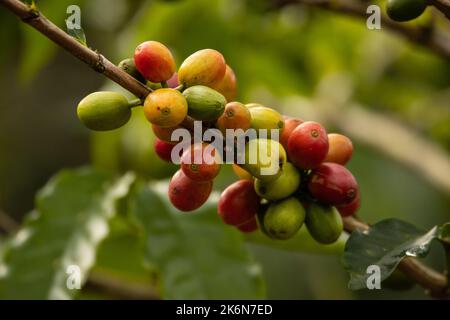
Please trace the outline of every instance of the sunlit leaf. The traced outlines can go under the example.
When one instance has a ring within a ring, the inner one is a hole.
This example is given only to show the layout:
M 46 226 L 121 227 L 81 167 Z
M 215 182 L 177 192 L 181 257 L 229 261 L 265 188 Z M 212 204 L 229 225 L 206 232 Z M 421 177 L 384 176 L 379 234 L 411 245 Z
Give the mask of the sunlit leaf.
M 155 185 L 142 187 L 137 193 L 131 204 L 131 212 L 140 222 L 146 234 L 146 249 L 149 260 L 155 263 L 160 272 L 163 297 L 169 299 L 259 299 L 265 297 L 265 290 L 260 266 L 252 260 L 238 231 L 221 223 L 217 215 L 217 199 L 215 195 L 205 206 L 193 213 L 183 213 L 174 208 L 169 202 L 167 195 L 167 183 L 162 183 Z
M 3 271 L 0 283 L 0 297 L 12 299 L 68 299 L 77 294 L 78 290 L 68 288 L 67 283 L 69 266 L 75 266 L 80 272 L 81 284 L 85 281 L 89 270 L 95 261 L 97 246 L 107 235 L 109 231 L 108 221 L 114 216 L 116 201 L 126 195 L 134 179 L 134 175 L 128 174 L 119 179 L 115 180 L 109 175 L 88 169 L 82 169 L 73 171 L 67 170 L 60 173 L 49 182 L 39 193 L 36 200 L 36 210 L 28 218 L 24 226 L 10 242 L 4 253 L 4 259 L 0 267 Z

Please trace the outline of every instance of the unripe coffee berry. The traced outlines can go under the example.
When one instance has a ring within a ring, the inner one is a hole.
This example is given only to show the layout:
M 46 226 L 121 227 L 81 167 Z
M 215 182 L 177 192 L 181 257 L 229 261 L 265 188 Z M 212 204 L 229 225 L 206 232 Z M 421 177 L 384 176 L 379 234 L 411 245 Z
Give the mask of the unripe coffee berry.
M 203 85 L 208 87 L 215 88 L 220 85 L 225 75 L 226 67 L 225 59 L 221 53 L 212 49 L 203 49 L 194 53 L 185 60 L 179 68 L 178 75 L 179 82 L 185 87 L 189 87 L 197 85 Z
M 177 90 L 169 88 L 162 89 L 159 89 L 149 94 L 145 100 L 144 105 L 144 112 L 147 118 L 151 123 L 164 128 L 173 127 L 177 126 L 183 121 L 187 114 L 188 108 L 187 102 L 183 95 Z
M 324 244 L 330 244 L 335 242 L 340 236 L 343 230 L 343 222 L 341 217 L 339 213 L 335 208 L 331 206 L 314 203 L 310 203 L 307 208 L 306 213 L 306 225 L 309 232 L 312 237 L 318 242 Z
M 225 135 L 226 133 L 226 129 L 231 129 L 235 130 L 237 129 L 241 129 L 245 132 L 246 130 L 250 128 L 251 122 L 251 115 L 249 111 L 246 106 L 241 103 L 237 102 L 231 102 L 226 105 L 223 113 L 217 121 L 216 125 L 219 130 Z
M 255 190 L 259 196 L 265 199 L 270 200 L 278 200 L 289 197 L 291 195 L 297 190 L 300 184 L 300 174 L 295 167 L 290 162 L 286 162 L 282 168 L 280 177 L 274 181 L 266 182 L 259 179 L 255 179 Z
M 272 130 L 278 130 L 278 139 L 282 134 L 285 124 L 284 120 L 280 113 L 273 109 L 266 107 L 256 107 L 258 106 L 249 108 L 251 116 L 251 127 L 257 131 L 258 136 L 260 136 L 260 129 L 267 130 L 266 138 L 272 138 Z
M 327 133 L 323 126 L 316 122 L 309 121 L 301 124 L 294 130 L 288 140 L 288 152 L 290 160 L 298 167 L 302 169 L 313 169 L 318 167 L 323 162 L 327 155 L 329 146 Z
M 285 125 L 281 135 L 280 138 L 280 142 L 287 151 L 288 149 L 288 142 L 289 138 L 294 130 L 301 124 L 305 121 L 302 120 L 297 118 L 283 117 L 285 121 Z
M 148 41 L 139 45 L 135 50 L 134 59 L 136 67 L 143 76 L 146 79 L 154 83 L 164 82 L 170 79 L 176 70 L 175 61 L 169 49 L 161 43 L 154 41 Z
M 215 121 L 223 114 L 226 104 L 226 100 L 224 96 L 215 90 L 203 85 L 197 85 L 189 88 L 183 91 L 183 95 L 187 101 L 188 105 L 188 114 L 196 120 L 209 121 Z
M 358 196 L 358 185 L 355 178 L 350 171 L 343 166 L 335 163 L 322 163 L 313 173 L 308 184 L 308 188 L 313 197 L 325 204 L 342 206 L 351 202 Z
M 213 181 L 203 182 L 198 182 L 188 178 L 182 171 L 183 170 L 178 170 L 172 178 L 169 185 L 168 195 L 171 202 L 174 206 L 181 211 L 191 211 L 195 210 L 199 208 L 206 202 L 210 195 L 212 190 L 213 185 Z
M 237 82 L 235 74 L 231 67 L 230 68 L 227 64 L 226 69 L 226 71 L 222 81 L 221 82 L 216 88 L 217 91 L 221 93 L 225 97 L 228 102 L 230 102 L 236 99 L 237 93 Z
M 425 10 L 427 6 L 427 0 L 388 0 L 386 6 L 386 11 L 389 17 L 393 20 L 401 22 L 408 21 L 416 18 L 420 16 Z
M 303 224 L 305 219 L 305 210 L 299 200 L 293 197 L 271 204 L 263 218 L 264 228 L 271 238 L 283 240 L 288 239 L 292 237 L 296 234 Z
M 119 93 L 102 91 L 104 92 L 96 92 L 91 94 L 86 97 L 78 104 L 77 113 L 79 119 L 89 129 L 97 131 L 102 131 L 113 130 L 121 127 L 127 123 L 131 116 L 131 110 L 130 105 L 126 97 Z

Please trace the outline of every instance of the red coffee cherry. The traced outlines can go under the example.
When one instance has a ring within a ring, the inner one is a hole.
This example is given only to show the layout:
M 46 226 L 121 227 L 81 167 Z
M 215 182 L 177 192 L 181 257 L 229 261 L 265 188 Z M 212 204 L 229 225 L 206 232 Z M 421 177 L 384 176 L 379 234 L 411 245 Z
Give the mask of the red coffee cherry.
M 288 140 L 288 155 L 292 162 L 298 167 L 302 169 L 315 169 L 323 162 L 328 152 L 328 137 L 326 131 L 323 126 L 316 122 L 309 121 L 301 124 L 292 132 Z
M 237 227 L 241 232 L 246 233 L 250 233 L 255 231 L 258 230 L 258 225 L 256 217 L 253 217 L 248 221 Z
M 134 60 L 137 69 L 144 77 L 144 78 L 152 82 L 157 83 L 163 82 L 169 80 L 173 75 L 176 69 L 174 58 L 168 48 L 159 42 L 153 41 L 148 41 L 141 44 L 135 49 Z
M 182 211 L 186 212 L 195 210 L 201 207 L 208 199 L 211 193 L 213 185 L 213 181 L 203 182 L 198 182 L 190 179 L 181 171 L 183 170 L 178 170 L 174 175 L 171 180 L 169 186 L 168 195 L 171 202 L 176 208 Z
M 197 181 L 208 181 L 212 180 L 219 174 L 221 167 L 219 160 L 216 155 L 216 150 L 211 148 L 213 146 L 203 143 L 195 144 L 185 151 L 181 159 L 181 168 L 184 174 L 191 179 Z
M 342 217 L 346 217 L 354 215 L 358 210 L 360 207 L 360 195 L 359 192 L 355 199 L 348 204 L 336 207 L 341 215 Z
M 163 160 L 167 162 L 172 162 L 171 159 L 171 155 L 172 149 L 176 146 L 173 144 L 171 144 L 161 140 L 157 137 L 154 144 L 154 149 L 157 155 Z
M 176 144 L 179 142 L 177 141 L 173 141 L 171 140 L 172 134 L 175 130 L 179 129 L 183 129 L 183 127 L 179 125 L 178 126 L 165 128 L 152 124 L 152 130 L 156 137 L 165 142 L 172 144 Z
M 322 163 L 317 170 L 314 171 L 310 179 L 308 186 L 309 190 L 314 197 L 324 204 L 334 205 L 335 206 L 348 204 L 356 198 L 358 194 L 358 185 L 355 178 L 350 171 L 343 166 L 335 163 Z
M 280 142 L 287 151 L 288 146 L 288 142 L 289 138 L 294 130 L 301 124 L 305 121 L 302 120 L 297 118 L 293 118 L 285 116 L 283 116 L 285 120 L 285 126 L 280 137 Z
M 178 73 L 176 72 L 175 72 L 172 77 L 168 80 L 167 79 L 167 84 L 169 88 L 177 88 L 179 85 L 178 77 Z
M 247 180 L 239 180 L 225 189 L 221 195 L 218 205 L 218 213 L 224 223 L 236 226 L 240 226 L 255 216 L 258 210 L 260 199 L 256 193 L 253 186 L 253 181 Z
M 324 162 L 332 162 L 344 165 L 350 160 L 353 152 L 353 145 L 350 139 L 345 136 L 340 134 L 332 133 L 333 134 L 328 134 L 329 146 L 328 154 Z

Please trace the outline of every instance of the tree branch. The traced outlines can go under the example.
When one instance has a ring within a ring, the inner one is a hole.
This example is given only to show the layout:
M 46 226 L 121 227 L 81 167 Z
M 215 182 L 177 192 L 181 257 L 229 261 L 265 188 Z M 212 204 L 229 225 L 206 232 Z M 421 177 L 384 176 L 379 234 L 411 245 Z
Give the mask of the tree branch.
M 428 0 L 428 2 L 438 10 L 442 12 L 449 20 L 450 18 L 450 0 Z
M 141 99 L 143 99 L 152 91 L 147 87 L 139 82 L 116 66 L 100 54 L 84 46 L 60 29 L 41 14 L 27 5 L 17 0 L 0 0 L 0 3 L 38 31 L 76 57 L 90 66 L 96 71 L 101 73 L 131 92 Z M 429 290 L 434 297 L 443 297 L 447 292 L 447 280 L 443 275 L 427 267 L 418 261 L 412 258 L 405 258 L 400 265 L 401 270 L 425 288 Z M 322 7 L 335 11 L 352 13 L 354 15 L 365 16 L 365 8 L 362 14 L 361 8 L 343 6 L 338 4 L 331 6 L 329 2 L 324 0 L 301 0 L 295 2 L 310 4 L 315 6 Z M 345 218 L 345 224 L 346 230 L 351 232 L 357 228 L 366 230 L 369 226 L 352 218 Z M 428 42 L 428 46 L 450 59 L 450 49 L 444 46 L 439 42 Z M 105 280 L 98 277 L 90 280 L 90 285 L 99 285 L 105 288 Z M 117 283 L 113 283 L 108 280 L 107 289 L 117 292 Z M 414 39 L 422 38 L 412 33 L 409 38 Z M 405 27 L 395 26 L 400 30 Z M 189 125 L 189 118 L 185 122 Z M 407 34 L 406 31 L 401 31 Z M 143 293 L 144 296 L 148 293 Z
M 28 24 L 37 30 L 45 36 L 77 58 L 85 63 L 98 72 L 103 74 L 107 77 L 132 93 L 143 100 L 152 90 L 116 66 L 99 53 L 83 45 L 58 27 L 50 21 L 38 11 L 25 4 L 18 0 L 0 0 L 0 3 L 15 14 L 24 22 Z
M 436 28 L 413 27 L 393 21 L 384 14 L 381 14 L 381 28 L 385 27 L 396 33 L 404 36 L 410 41 L 433 51 L 448 60 L 450 60 L 450 37 Z M 345 14 L 366 21 L 368 17 L 367 11 L 367 4 L 350 0 L 280 0 L 274 5 L 277 7 L 282 7 L 288 4 L 299 4 L 311 7 L 314 7 L 329 11 Z M 450 0 L 430 0 L 447 6 L 447 10 L 450 10 L 449 4 Z
M 448 298 L 449 295 L 447 283 L 447 279 L 443 274 L 439 273 L 423 264 L 416 259 L 409 257 L 405 257 L 399 264 L 398 268 L 409 277 L 428 291 L 431 296 L 437 298 Z M 345 230 L 350 233 L 358 229 L 364 231 L 370 229 L 369 225 L 352 217 L 343 218 Z

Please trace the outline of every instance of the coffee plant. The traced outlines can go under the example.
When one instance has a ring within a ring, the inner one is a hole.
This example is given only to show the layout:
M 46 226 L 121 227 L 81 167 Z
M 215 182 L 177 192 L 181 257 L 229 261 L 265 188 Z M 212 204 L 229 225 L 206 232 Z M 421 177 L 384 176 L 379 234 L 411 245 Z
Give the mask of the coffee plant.
M 64 171 L 56 176 L 37 195 L 36 208 L 20 231 L 0 249 L 0 296 L 11 297 L 62 299 L 75 297 L 75 293 L 66 285 L 67 267 L 76 265 L 81 276 L 80 285 L 88 284 L 88 275 L 94 265 L 97 249 L 102 245 L 112 220 L 121 219 L 137 233 L 144 234 L 147 259 L 160 262 L 153 271 L 163 270 L 161 278 L 163 298 L 230 298 L 234 292 L 240 298 L 261 298 L 262 286 L 260 272 L 236 237 L 241 236 L 275 246 L 300 246 L 329 249 L 345 245 L 341 262 L 350 275 L 349 288 L 355 290 L 367 288 L 372 276 L 368 269 L 376 265 L 383 287 L 405 290 L 418 283 L 434 298 L 449 298 L 447 275 L 423 265 L 418 259 L 426 256 L 434 239 L 444 247 L 448 269 L 450 262 L 450 223 L 423 230 L 400 219 L 386 219 L 370 226 L 358 219 L 357 214 L 364 197 L 353 174 L 346 166 L 357 152 L 349 136 L 329 131 L 319 122 L 280 113 L 274 108 L 256 101 L 238 101 L 239 79 L 223 54 L 217 50 L 208 48 L 189 54 L 179 66 L 170 49 L 160 41 L 150 40 L 142 43 L 116 66 L 100 54 L 87 47 L 84 35 L 70 35 L 55 26 L 39 12 L 35 3 L 28 4 L 15 0 L 0 0 L 6 8 L 70 53 L 128 90 L 133 97 L 118 91 L 100 91 L 89 94 L 77 104 L 76 112 L 80 122 L 91 131 L 110 131 L 125 127 L 137 110 L 141 110 L 156 139 L 153 146 L 155 154 L 173 167 L 175 172 L 169 182 L 148 183 L 135 173 L 129 172 L 119 177 L 90 168 Z M 447 14 L 449 9 L 443 1 L 429 2 L 420 0 L 387 0 L 386 13 L 393 20 L 402 22 L 418 18 L 430 4 Z M 43 253 L 54 266 L 36 265 L 40 289 L 24 291 L 22 273 L 26 272 L 28 247 L 50 244 L 48 251 Z M 237 181 L 225 187 L 220 195 L 215 191 L 214 184 L 222 169 L 231 164 Z M 191 287 L 204 286 L 204 290 L 193 289 L 181 280 L 198 267 L 198 282 Z M 235 279 L 232 292 L 219 293 L 213 288 L 223 283 L 223 279 Z M 71 218 L 70 224 L 58 222 L 58 214 L 66 210 Z M 135 247 L 123 245 L 124 261 L 134 253 Z M 205 262 L 198 254 L 202 249 L 215 266 Z M 176 267 L 186 259 L 193 265 Z M 174 269 L 172 274 L 164 276 L 165 269 Z M 215 270 L 216 264 L 224 264 L 224 269 Z M 202 234 L 201 240 L 189 234 Z M 129 139 L 146 139 L 135 135 Z

